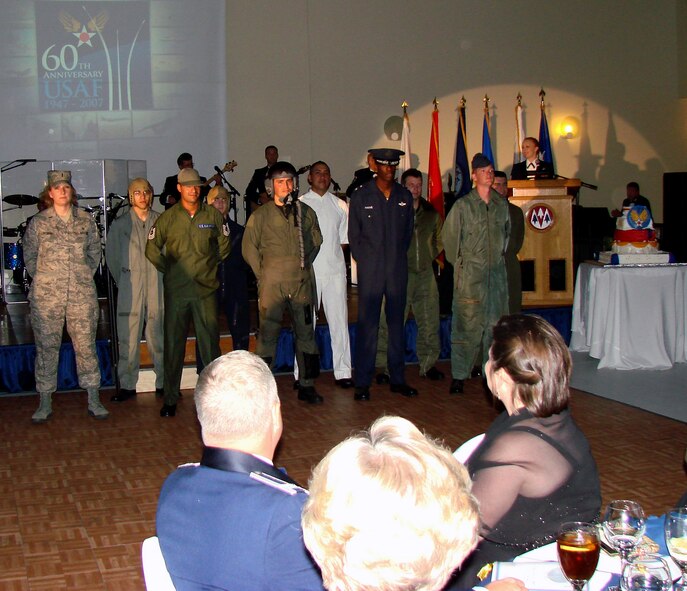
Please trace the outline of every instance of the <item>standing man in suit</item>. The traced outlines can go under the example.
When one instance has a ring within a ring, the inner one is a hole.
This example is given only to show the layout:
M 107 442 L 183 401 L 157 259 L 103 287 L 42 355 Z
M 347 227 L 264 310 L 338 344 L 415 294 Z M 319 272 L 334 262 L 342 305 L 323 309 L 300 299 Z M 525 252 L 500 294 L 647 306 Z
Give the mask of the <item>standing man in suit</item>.
M 553 167 L 550 163 L 539 159 L 539 143 L 537 139 L 533 137 L 528 137 L 523 140 L 522 147 L 522 153 L 525 158 L 523 162 L 514 164 L 511 174 L 511 180 L 522 180 L 545 177 L 551 177 L 553 174 Z
M 271 197 L 267 193 L 265 185 L 269 168 L 279 160 L 279 154 L 278 149 L 275 145 L 270 145 L 265 148 L 264 154 L 266 162 L 266 166 L 254 170 L 253 174 L 245 192 L 246 204 L 246 215 L 247 217 L 260 206 L 271 201 Z
M 159 202 L 163 205 L 165 209 L 169 209 L 180 200 L 180 194 L 177 188 L 178 180 L 178 173 L 166 178 L 163 190 L 159 197 Z M 194 169 L 193 155 L 186 152 L 179 155 L 177 159 L 177 164 L 180 171 L 186 169 Z M 199 177 L 203 183 L 201 187 L 201 199 L 206 197 L 210 189 L 209 182 L 215 182 L 216 185 L 220 183 L 219 175 L 214 175 L 208 183 L 206 177 Z
M 303 543 L 300 522 L 302 508 L 307 498 L 306 491 L 271 463 L 283 428 L 276 383 L 268 366 L 257 356 L 247 351 L 234 351 L 213 361 L 200 375 L 194 397 L 203 440 L 203 452 L 200 464 L 184 464 L 167 478 L 161 490 L 157 513 L 157 533 L 167 568 L 177 589 L 191 590 L 208 589 L 244 591 L 283 589 L 323 590 L 319 572 Z
M 404 376 L 404 318 L 408 272 L 407 252 L 413 235 L 414 215 L 412 196 L 408 190 L 395 181 L 395 173 L 402 151 L 395 149 L 369 149 L 376 176 L 352 194 L 349 213 L 349 242 L 352 257 L 357 261 L 359 305 L 356 332 L 355 373 L 355 400 L 370 400 L 370 384 L 374 375 L 380 313 L 383 297 L 388 328 L 388 348 L 387 363 L 389 371 L 391 391 L 410 397 L 418 395 L 417 390 L 406 384 Z
M 521 208 L 508 201 L 508 206 L 510 221 L 510 234 L 504 256 L 505 260 L 508 288 L 509 314 L 520 314 L 522 306 L 522 287 L 520 261 L 516 257 L 523 245 L 525 228 L 524 223 L 524 215 Z M 507 175 L 501 171 L 495 171 L 492 187 L 501 197 L 508 200 Z

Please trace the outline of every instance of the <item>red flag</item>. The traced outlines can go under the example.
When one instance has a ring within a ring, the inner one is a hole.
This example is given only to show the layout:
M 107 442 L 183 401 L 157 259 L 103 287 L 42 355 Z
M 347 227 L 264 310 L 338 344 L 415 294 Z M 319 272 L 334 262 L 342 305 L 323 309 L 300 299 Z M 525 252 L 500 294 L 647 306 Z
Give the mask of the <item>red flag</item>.
M 438 111 L 436 104 L 432 115 L 432 124 L 429 153 L 428 180 L 428 189 L 427 196 L 428 200 L 444 220 L 444 202 L 442 180 L 439 158 L 439 132 Z

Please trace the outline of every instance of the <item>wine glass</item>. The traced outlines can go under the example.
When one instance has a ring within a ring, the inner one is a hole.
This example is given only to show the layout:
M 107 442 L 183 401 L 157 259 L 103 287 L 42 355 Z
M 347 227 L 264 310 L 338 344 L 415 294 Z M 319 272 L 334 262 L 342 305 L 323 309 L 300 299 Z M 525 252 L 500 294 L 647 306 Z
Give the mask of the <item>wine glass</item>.
M 584 586 L 594 574 L 599 558 L 600 546 L 597 527 L 591 524 L 583 522 L 567 522 L 562 525 L 557 537 L 557 547 L 559 562 L 564 575 L 573 586 L 574 591 L 582 591 Z
M 675 591 L 687 591 L 687 507 L 678 507 L 670 510 L 665 517 L 665 524 L 664 528 L 666 545 L 671 556 L 682 572 L 682 577 L 674 586 Z
M 670 591 L 672 584 L 672 578 L 668 564 L 664 558 L 657 554 L 647 554 L 645 555 L 636 557 L 630 562 L 625 565 L 622 574 L 623 587 L 625 591 Z
M 639 542 L 644 534 L 646 526 L 645 516 L 642 507 L 636 501 L 628 500 L 613 500 L 608 506 L 605 512 L 603 524 L 604 532 L 609 541 L 618 552 L 621 559 L 620 573 L 622 574 L 631 552 Z

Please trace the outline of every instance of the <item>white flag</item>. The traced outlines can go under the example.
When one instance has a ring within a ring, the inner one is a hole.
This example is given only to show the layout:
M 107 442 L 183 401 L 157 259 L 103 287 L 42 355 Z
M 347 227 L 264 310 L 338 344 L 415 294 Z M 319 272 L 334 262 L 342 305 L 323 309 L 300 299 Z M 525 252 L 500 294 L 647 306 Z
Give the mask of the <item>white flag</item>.
M 513 165 L 523 161 L 522 148 L 522 143 L 525 137 L 524 133 L 522 117 L 522 107 L 520 103 L 518 103 L 515 108 L 515 129 L 514 150 Z
M 411 162 L 410 133 L 409 118 L 406 111 L 404 112 L 402 133 L 401 140 L 401 150 L 406 153 L 402 156 L 401 156 L 398 168 L 397 167 L 399 178 L 407 170 L 412 167 Z

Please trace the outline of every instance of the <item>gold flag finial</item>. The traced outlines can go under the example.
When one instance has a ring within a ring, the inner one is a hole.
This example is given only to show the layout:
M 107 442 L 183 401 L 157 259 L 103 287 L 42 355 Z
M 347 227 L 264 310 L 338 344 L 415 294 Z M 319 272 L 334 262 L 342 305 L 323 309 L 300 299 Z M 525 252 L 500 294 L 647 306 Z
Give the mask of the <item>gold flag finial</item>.
M 488 112 L 490 99 L 486 93 L 485 94 L 483 100 L 484 104 L 484 108 L 485 112 Z
M 459 107 L 462 108 L 460 109 L 465 108 L 466 102 L 466 100 L 464 96 L 462 96 L 460 100 L 460 102 Z
M 517 99 L 517 106 L 522 106 L 522 96 L 520 92 L 518 92 Z
M 540 98 L 540 104 L 542 111 L 545 107 L 545 97 L 546 93 L 542 87 L 540 90 L 539 94 Z
M 434 97 L 433 102 L 435 112 L 437 109 L 438 111 L 438 101 L 436 97 Z
M 408 106 L 409 106 L 407 102 L 404 100 L 402 103 L 403 113 L 406 114 Z

